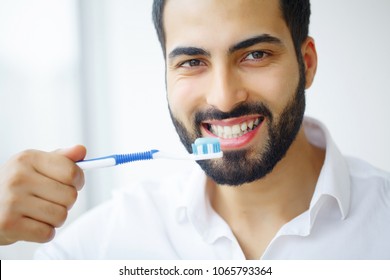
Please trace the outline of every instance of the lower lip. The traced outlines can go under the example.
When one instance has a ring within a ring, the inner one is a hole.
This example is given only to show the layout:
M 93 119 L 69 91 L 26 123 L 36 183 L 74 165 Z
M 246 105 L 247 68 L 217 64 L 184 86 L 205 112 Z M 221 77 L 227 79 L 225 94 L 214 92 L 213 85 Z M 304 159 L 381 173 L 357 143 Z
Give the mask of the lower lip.
M 264 122 L 264 121 L 258 125 L 255 129 L 247 133 L 242 136 L 236 138 L 232 138 L 228 139 L 220 138 L 221 148 L 222 150 L 226 150 L 241 149 L 246 147 L 254 139 L 257 134 L 257 133 L 262 126 Z M 218 137 L 212 133 L 208 130 L 203 128 L 205 133 L 208 135 L 206 136 L 214 137 Z

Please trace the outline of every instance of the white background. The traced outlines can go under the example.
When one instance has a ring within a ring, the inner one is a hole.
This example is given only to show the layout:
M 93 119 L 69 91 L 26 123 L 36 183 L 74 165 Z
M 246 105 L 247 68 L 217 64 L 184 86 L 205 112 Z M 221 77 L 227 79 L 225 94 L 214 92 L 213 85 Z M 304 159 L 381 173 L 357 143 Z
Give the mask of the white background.
M 24 149 L 31 148 L 50 150 L 79 143 L 87 145 L 89 157 L 138 151 L 154 148 L 169 150 L 183 150 L 169 119 L 165 97 L 164 64 L 162 53 L 153 28 L 151 17 L 151 0 L 33 0 L 0 0 L 0 162 L 4 162 L 12 155 Z M 313 86 L 307 93 L 307 115 L 318 118 L 326 124 L 339 147 L 346 154 L 362 158 L 383 169 L 390 171 L 390 133 L 389 128 L 390 112 L 387 108 L 390 104 L 390 33 L 390 0 L 330 0 L 326 1 L 312 0 L 312 16 L 310 34 L 315 38 L 319 59 L 318 72 Z M 87 183 L 70 215 L 70 222 L 84 211 L 109 198 L 112 189 L 130 186 L 133 181 L 149 178 L 158 178 L 186 168 L 188 164 L 155 161 L 139 163 L 107 169 L 91 171 L 86 174 Z M 36 244 L 20 243 L 0 248 L 0 259 L 30 259 Z

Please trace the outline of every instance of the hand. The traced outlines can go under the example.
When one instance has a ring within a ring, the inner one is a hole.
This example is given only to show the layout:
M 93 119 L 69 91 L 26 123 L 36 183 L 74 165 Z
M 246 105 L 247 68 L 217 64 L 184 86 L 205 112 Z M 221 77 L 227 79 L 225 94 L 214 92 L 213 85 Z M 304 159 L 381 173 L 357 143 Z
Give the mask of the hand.
M 0 167 L 0 245 L 8 245 L 20 240 L 37 242 L 41 243 L 50 241 L 55 236 L 55 228 L 60 227 L 65 221 L 69 210 L 77 199 L 78 192 L 84 184 L 84 175 L 82 171 L 74 162 L 85 158 L 86 150 L 84 146 L 76 146 L 68 149 L 63 149 L 52 152 L 45 152 L 34 150 L 25 151 L 16 155 Z

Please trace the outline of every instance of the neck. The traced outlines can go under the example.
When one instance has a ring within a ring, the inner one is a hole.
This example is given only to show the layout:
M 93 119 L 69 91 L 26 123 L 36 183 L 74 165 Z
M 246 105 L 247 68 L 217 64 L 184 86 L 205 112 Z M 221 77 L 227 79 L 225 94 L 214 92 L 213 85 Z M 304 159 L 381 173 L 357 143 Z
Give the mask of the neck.
M 258 230 L 262 232 L 270 231 L 269 234 L 273 236 L 282 225 L 304 212 L 308 209 L 324 159 L 324 151 L 314 146 L 309 143 L 302 127 L 295 140 L 290 147 L 286 155 L 275 167 L 272 172 L 265 177 L 254 182 L 236 187 L 226 186 L 216 186 L 214 182 L 209 181 L 209 187 L 211 202 L 216 212 L 220 214 L 230 226 L 238 239 L 241 232 L 245 233 L 245 227 L 253 234 Z

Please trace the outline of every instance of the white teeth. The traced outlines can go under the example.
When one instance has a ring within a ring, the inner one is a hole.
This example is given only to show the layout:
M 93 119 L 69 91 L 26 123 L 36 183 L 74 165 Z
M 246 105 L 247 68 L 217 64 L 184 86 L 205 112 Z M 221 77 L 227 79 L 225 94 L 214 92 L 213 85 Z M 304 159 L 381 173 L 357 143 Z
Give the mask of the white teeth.
M 241 124 L 241 130 L 244 132 L 247 130 L 248 126 L 246 122 L 245 122 Z
M 232 128 L 228 126 L 224 126 L 223 129 L 224 127 L 224 138 L 231 138 L 232 136 Z
M 223 127 L 221 126 L 217 126 L 217 135 L 222 135 L 224 131 Z
M 248 125 L 249 129 L 253 129 L 254 121 L 252 120 L 248 122 Z
M 235 125 L 233 126 L 232 127 L 232 133 L 235 134 L 239 134 L 241 131 L 240 125 Z
M 209 126 L 209 130 L 218 137 L 227 139 L 240 137 L 256 128 L 263 120 L 263 118 L 257 118 L 251 120 L 247 122 L 245 122 L 231 126 L 211 125 Z

